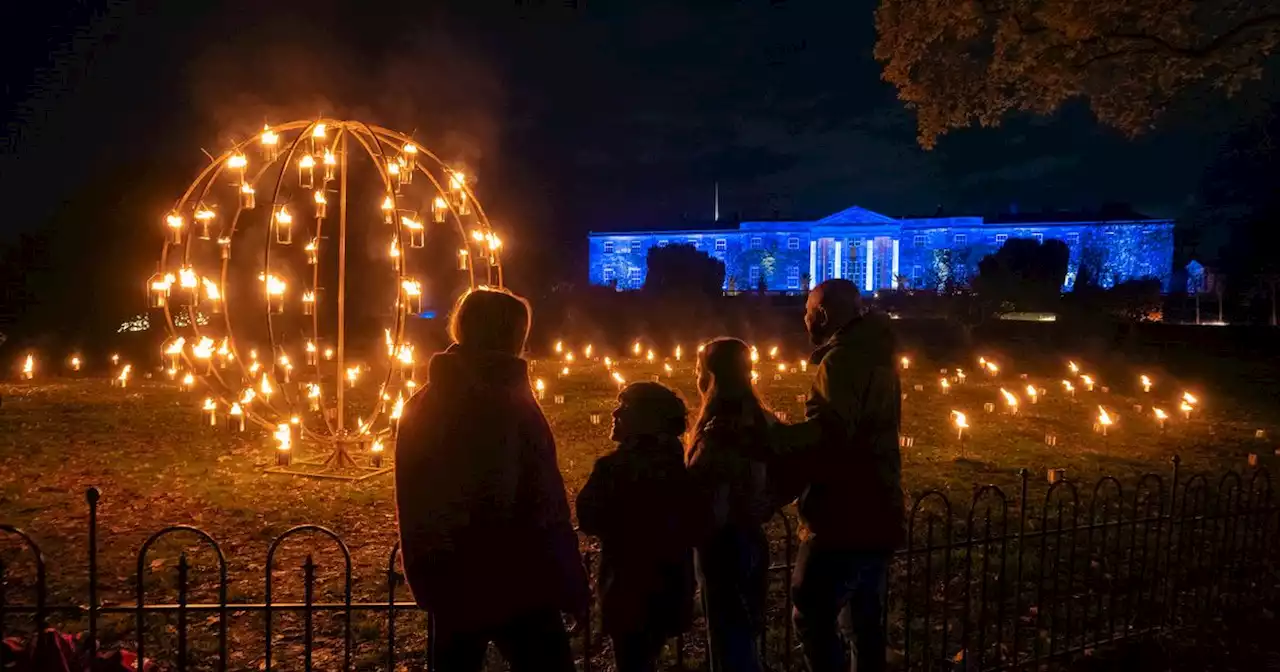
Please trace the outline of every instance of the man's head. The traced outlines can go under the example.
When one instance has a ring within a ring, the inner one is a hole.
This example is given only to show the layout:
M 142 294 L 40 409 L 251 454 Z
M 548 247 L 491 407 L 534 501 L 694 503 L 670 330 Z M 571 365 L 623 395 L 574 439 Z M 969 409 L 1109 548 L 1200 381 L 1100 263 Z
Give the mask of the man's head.
M 831 279 L 818 284 L 809 294 L 806 305 L 805 322 L 806 328 L 814 345 L 819 345 L 825 342 L 837 331 L 862 315 L 864 311 L 864 305 L 859 291 L 854 283 L 845 279 Z
M 618 405 L 612 414 L 611 440 L 622 442 L 641 437 L 652 436 L 680 437 L 686 430 L 688 418 L 687 408 L 683 400 L 676 392 L 665 386 L 654 382 L 641 382 L 628 385 L 618 396 Z
M 450 334 L 453 340 L 463 347 L 519 355 L 523 352 L 530 325 L 530 310 L 527 302 L 522 298 L 506 291 L 487 289 L 469 291 L 460 297 L 451 317 Z

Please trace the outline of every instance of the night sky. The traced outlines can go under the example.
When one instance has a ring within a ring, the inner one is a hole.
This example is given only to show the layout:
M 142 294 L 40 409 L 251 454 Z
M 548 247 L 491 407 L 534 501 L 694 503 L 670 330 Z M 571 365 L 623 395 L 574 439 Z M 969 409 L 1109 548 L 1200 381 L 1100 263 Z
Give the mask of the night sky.
M 205 160 L 201 147 L 215 153 L 267 123 L 322 114 L 362 118 L 413 133 L 443 157 L 464 163 L 479 176 L 478 190 L 526 281 L 583 280 L 587 230 L 676 226 L 710 219 L 714 183 L 720 184 L 722 214 L 747 218 L 813 218 L 856 204 L 898 216 L 931 214 L 939 207 L 956 214 L 994 214 L 1015 205 L 1021 210 L 1096 208 L 1105 202 L 1127 202 L 1150 215 L 1177 216 L 1186 209 L 1225 132 L 1259 114 L 1278 87 L 1258 85 L 1234 100 L 1193 100 L 1162 118 L 1159 130 L 1132 141 L 1094 123 L 1082 105 L 1048 119 L 1013 118 L 1003 128 L 956 131 L 930 153 L 916 147 L 913 116 L 899 104 L 873 56 L 873 0 L 701 2 L 512 2 L 183 2 L 31 3 L 37 17 L 4 23 L 4 136 L 0 172 L 5 209 L 0 236 L 35 230 L 80 240 L 79 253 L 111 258 L 114 285 L 133 288 L 159 251 L 162 214 Z

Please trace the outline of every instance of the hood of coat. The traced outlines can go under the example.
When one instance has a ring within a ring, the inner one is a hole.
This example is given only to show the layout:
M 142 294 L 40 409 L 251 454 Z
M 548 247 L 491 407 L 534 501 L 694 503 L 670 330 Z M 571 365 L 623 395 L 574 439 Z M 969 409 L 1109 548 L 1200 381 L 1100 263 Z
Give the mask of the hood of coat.
M 518 356 L 492 351 L 468 349 L 455 344 L 444 352 L 436 354 L 430 359 L 428 384 L 432 387 L 454 390 L 507 390 L 523 388 L 532 395 L 527 362 Z
M 893 365 L 896 347 L 895 339 L 888 316 L 880 312 L 868 312 L 840 329 L 811 355 L 810 362 L 815 365 L 821 362 L 829 351 L 838 346 L 855 350 L 875 365 Z

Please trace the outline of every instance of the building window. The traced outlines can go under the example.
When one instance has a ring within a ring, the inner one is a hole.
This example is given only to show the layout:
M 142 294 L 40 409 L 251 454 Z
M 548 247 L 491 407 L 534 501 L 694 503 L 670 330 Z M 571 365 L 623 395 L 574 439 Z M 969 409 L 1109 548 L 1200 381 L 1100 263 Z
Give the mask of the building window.
M 1066 237 L 1066 241 L 1069 246 L 1075 246 L 1079 244 L 1079 233 L 1069 233 Z
M 757 250 L 762 248 L 762 238 L 758 237 L 752 237 L 750 240 L 750 249 Z
M 918 234 L 913 236 L 913 247 L 917 248 L 921 248 L 925 247 L 926 241 L 926 236 Z
M 641 242 L 638 240 L 633 240 L 630 244 L 630 253 L 639 253 L 641 250 Z
M 953 239 L 954 245 L 958 246 L 962 246 L 967 244 L 967 234 L 955 234 Z
M 607 265 L 603 267 L 603 272 L 602 276 L 603 282 L 608 283 L 612 282 L 615 278 L 615 271 L 613 266 Z
M 1045 236 L 1041 233 L 1035 233 L 1033 235 L 1036 241 L 1042 243 Z
M 604 241 L 603 246 L 603 252 L 606 254 L 610 254 L 614 253 L 614 241 Z
M 758 285 L 760 277 L 760 267 L 757 265 L 751 265 L 749 268 L 749 280 L 750 284 L 753 289 Z
M 922 267 L 918 265 L 913 265 L 911 270 L 910 279 L 910 288 L 918 288 L 922 279 Z
M 1003 245 L 1008 238 L 1008 234 L 995 234 L 995 241 L 996 245 Z
M 666 239 L 659 239 L 658 244 L 659 247 L 666 247 L 669 243 L 670 242 Z
M 788 268 L 787 284 L 790 289 L 800 289 L 800 269 L 798 265 L 793 265 Z
M 720 252 L 725 252 L 727 249 L 727 240 L 723 238 L 716 238 L 715 241 L 715 251 Z
M 641 269 L 634 267 L 629 270 L 629 281 L 632 286 L 639 286 L 641 279 Z
M 788 250 L 800 250 L 800 238 L 793 236 L 788 238 Z

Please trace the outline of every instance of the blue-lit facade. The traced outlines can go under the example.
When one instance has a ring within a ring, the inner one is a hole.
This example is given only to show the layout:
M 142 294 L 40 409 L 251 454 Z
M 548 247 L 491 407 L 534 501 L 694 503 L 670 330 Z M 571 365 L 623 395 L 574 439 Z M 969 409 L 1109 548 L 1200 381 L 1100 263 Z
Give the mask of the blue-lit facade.
M 800 291 L 807 280 L 811 286 L 830 278 L 849 278 L 865 291 L 899 288 L 934 289 L 951 281 L 964 287 L 975 277 L 979 260 L 997 250 L 1009 238 L 1059 239 L 1066 243 L 1071 253 L 1064 289 L 1070 291 L 1082 266 L 1105 288 L 1130 279 L 1157 277 L 1168 292 L 1173 259 L 1173 220 L 1136 218 L 1104 219 L 1045 217 L 1045 221 L 1003 221 L 971 216 L 895 219 L 856 206 L 816 221 L 743 222 L 733 229 L 612 232 L 589 234 L 590 283 L 637 290 L 644 285 L 648 249 L 673 244 L 690 244 L 726 263 L 725 291 L 756 290 L 762 278 L 770 291 Z

